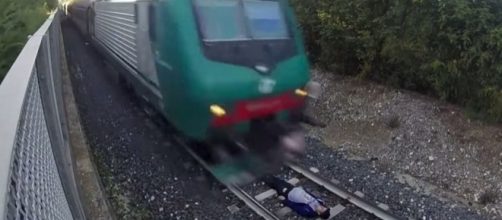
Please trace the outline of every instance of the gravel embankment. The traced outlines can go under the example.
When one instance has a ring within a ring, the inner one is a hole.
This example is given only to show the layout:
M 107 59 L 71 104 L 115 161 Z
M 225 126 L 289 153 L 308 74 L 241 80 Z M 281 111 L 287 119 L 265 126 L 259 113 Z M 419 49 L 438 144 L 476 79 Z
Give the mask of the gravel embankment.
M 313 109 L 314 114 L 329 125 L 325 128 L 310 128 L 310 134 L 340 153 L 346 154 L 352 160 L 374 161 L 375 166 L 386 171 L 392 176 L 408 184 L 411 189 L 456 203 L 462 203 L 494 219 L 502 219 L 502 127 L 498 125 L 490 125 L 469 119 L 460 108 L 413 92 L 398 90 L 368 82 L 314 70 L 312 75 L 323 85 L 323 95 Z
M 303 161 L 304 166 L 316 167 L 325 178 L 339 180 L 342 187 L 352 192 L 359 191 L 364 192 L 366 200 L 387 204 L 390 208 L 391 212 L 398 216 L 416 219 L 485 219 L 470 208 L 458 203 L 447 201 L 442 201 L 430 195 L 425 194 L 406 184 L 401 183 L 399 179 L 395 178 L 395 173 L 383 171 L 375 164 L 378 163 L 370 160 L 353 160 L 344 152 L 334 151 L 316 139 L 309 138 L 308 143 L 307 156 Z

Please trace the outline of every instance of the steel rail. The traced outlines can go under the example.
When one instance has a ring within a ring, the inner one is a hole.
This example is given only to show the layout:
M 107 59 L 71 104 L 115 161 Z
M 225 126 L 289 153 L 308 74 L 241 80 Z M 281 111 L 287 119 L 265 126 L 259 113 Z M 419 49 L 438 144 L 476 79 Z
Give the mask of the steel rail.
M 246 204 L 246 206 L 252 209 L 253 211 L 264 219 L 269 220 L 280 220 L 280 218 L 271 212 L 266 208 L 260 204 L 260 203 L 238 186 L 234 184 L 228 184 L 220 181 L 225 187 L 242 201 Z M 200 164 L 209 172 L 214 176 L 215 176 L 214 172 L 210 168 L 208 164 L 187 145 L 184 141 L 177 137 L 177 141 L 182 144 L 186 151 Z
M 271 212 L 266 208 L 263 206 L 256 200 L 239 187 L 235 185 L 228 185 L 227 188 L 240 199 L 250 208 L 256 213 L 262 217 L 267 220 L 279 220 L 280 218 Z
M 374 204 L 363 199 L 338 187 L 329 181 L 317 175 L 310 171 L 290 163 L 286 165 L 294 171 L 302 175 L 308 179 L 321 186 L 343 199 L 348 201 L 359 208 L 383 220 L 396 220 L 401 218 L 397 217 Z

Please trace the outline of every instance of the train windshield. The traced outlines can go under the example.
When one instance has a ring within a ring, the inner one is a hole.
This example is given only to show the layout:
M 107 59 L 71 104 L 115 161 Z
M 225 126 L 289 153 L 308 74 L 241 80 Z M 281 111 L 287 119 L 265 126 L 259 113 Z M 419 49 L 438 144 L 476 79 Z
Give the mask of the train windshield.
M 285 39 L 289 38 L 289 34 L 284 15 L 281 6 L 278 1 L 268 0 L 194 0 L 200 30 L 205 41 L 231 41 L 254 40 L 281 39 Z

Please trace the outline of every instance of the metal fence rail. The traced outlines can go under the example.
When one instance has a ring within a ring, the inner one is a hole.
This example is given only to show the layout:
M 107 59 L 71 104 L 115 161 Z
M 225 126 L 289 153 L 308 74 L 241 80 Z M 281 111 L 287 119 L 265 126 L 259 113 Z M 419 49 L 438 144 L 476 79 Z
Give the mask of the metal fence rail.
M 58 13 L 54 13 L 29 40 L 0 86 L 0 219 L 85 219 L 74 177 L 65 118 L 61 88 L 61 58 L 64 54 L 61 49 L 62 44 L 60 22 Z

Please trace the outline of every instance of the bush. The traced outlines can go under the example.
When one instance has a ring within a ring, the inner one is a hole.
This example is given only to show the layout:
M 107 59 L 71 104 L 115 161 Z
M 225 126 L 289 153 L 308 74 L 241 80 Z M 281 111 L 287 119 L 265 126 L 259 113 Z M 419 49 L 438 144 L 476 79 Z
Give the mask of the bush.
M 8 0 L 0 0 L 0 83 L 27 40 L 28 35 L 34 33 L 47 17 L 48 9 L 47 3 L 42 0 L 18 0 L 14 1 Z M 53 7 L 56 1 L 50 0 Z
M 502 121 L 502 61 L 502 17 L 502 2 L 497 0 L 483 0 L 479 1 L 459 0 L 429 1 L 425 0 L 322 0 L 314 1 L 292 0 L 304 32 L 310 57 L 320 66 L 338 73 L 354 75 L 375 80 L 395 86 L 427 93 L 468 107 L 496 121 Z

